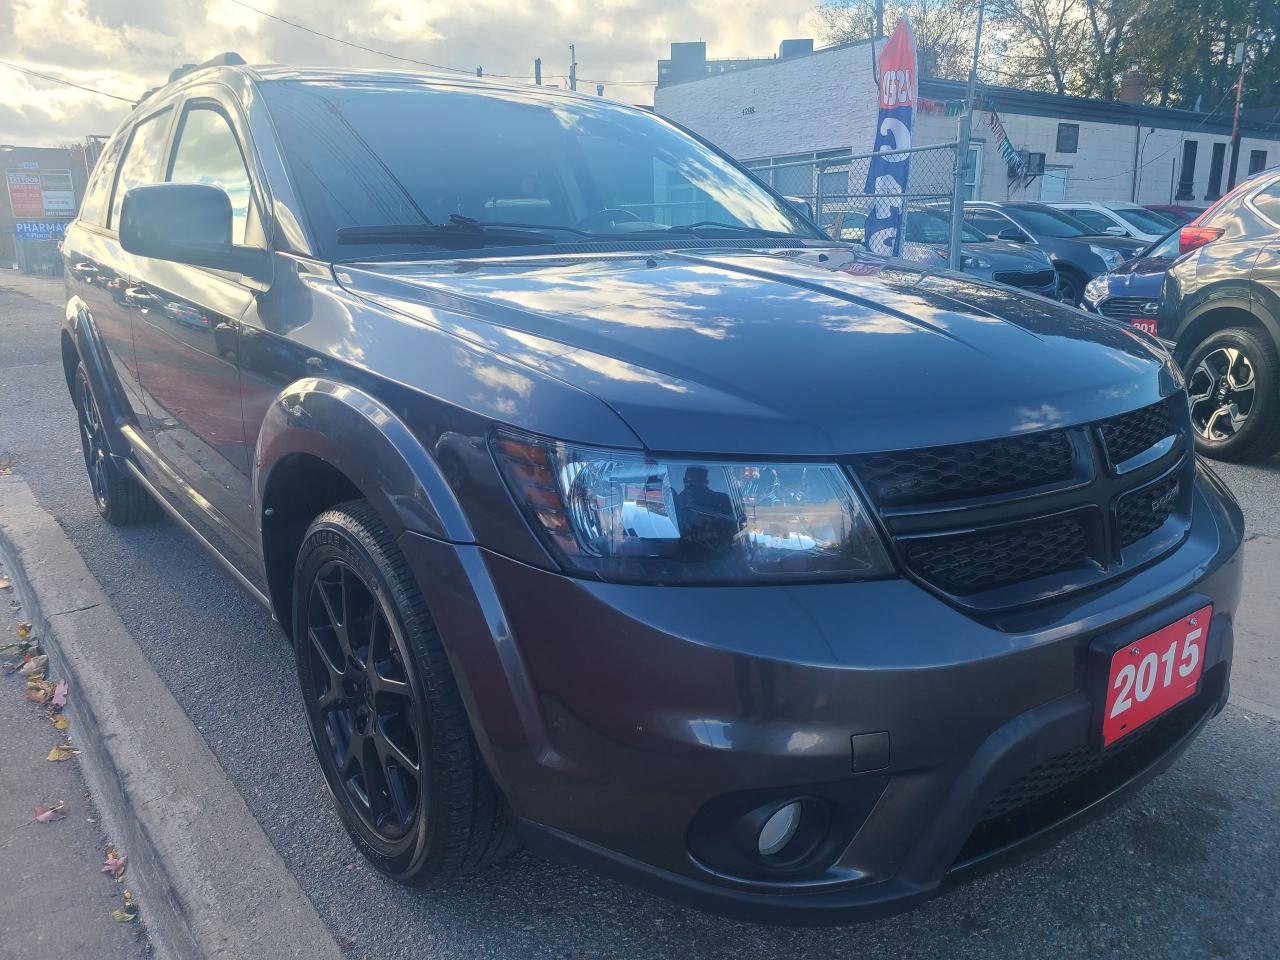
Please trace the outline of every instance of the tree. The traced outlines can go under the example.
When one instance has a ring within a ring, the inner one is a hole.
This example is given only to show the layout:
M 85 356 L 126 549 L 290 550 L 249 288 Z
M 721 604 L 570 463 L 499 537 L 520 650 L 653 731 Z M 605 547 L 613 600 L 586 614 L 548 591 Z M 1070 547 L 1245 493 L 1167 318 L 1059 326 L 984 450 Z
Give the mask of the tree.
M 906 17 L 915 35 L 919 71 L 922 76 L 963 79 L 968 75 L 976 26 L 977 0 L 904 0 L 899 3 L 889 3 L 883 6 L 885 31 L 890 32 L 899 18 Z M 817 9 L 820 39 L 827 44 L 862 41 L 873 38 L 876 17 L 876 0 L 831 0 Z

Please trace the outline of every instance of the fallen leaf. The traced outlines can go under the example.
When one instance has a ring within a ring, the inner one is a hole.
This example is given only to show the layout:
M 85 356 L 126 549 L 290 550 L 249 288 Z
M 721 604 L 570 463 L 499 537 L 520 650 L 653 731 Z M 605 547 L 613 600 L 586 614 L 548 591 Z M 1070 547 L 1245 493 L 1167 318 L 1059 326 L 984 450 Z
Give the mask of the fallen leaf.
M 52 807 L 40 805 L 35 807 L 35 820 L 42 823 L 49 823 L 65 818 L 66 814 L 62 812 L 64 805 L 64 801 L 60 801 Z
M 53 747 L 47 756 L 47 760 L 53 762 L 60 761 L 64 761 L 80 752 L 69 744 L 58 744 Z
M 27 681 L 26 698 L 30 701 L 37 704 L 43 704 L 49 701 L 55 689 L 53 684 L 40 678 L 34 678 Z
M 0 576 L 0 590 L 9 590 L 12 586 L 12 582 L 10 578 L 5 576 Z
M 51 705 L 56 708 L 61 709 L 65 707 L 67 702 L 69 690 L 68 685 L 66 680 L 59 680 L 57 683 L 51 698 Z
M 27 677 L 33 677 L 43 673 L 47 667 L 48 659 L 46 655 L 32 656 L 22 667 L 20 671 L 21 675 Z
M 18 666 L 18 662 L 7 661 L 0 665 L 0 671 L 4 676 L 8 676 L 17 671 Z
M 18 623 L 17 629 L 19 638 L 22 640 L 26 640 L 30 637 L 32 630 L 32 625 L 28 622 L 23 621 Z
M 111 913 L 112 918 L 117 922 L 124 923 L 131 922 L 137 918 L 137 907 L 132 892 L 126 889 L 123 895 L 123 905 L 121 909 L 113 910 Z
M 52 725 L 59 730 L 66 730 L 69 726 L 69 722 L 64 714 L 59 713 L 51 716 Z
M 102 872 L 113 876 L 119 882 L 122 878 L 125 871 L 125 867 L 127 858 L 116 856 L 113 850 L 109 850 L 108 855 L 102 867 Z

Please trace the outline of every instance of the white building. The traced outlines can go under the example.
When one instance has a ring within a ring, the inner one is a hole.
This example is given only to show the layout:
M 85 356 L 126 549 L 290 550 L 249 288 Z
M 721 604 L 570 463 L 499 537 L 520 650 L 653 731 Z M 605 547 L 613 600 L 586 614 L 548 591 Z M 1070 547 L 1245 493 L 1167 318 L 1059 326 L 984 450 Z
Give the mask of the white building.
M 982 85 L 977 100 L 996 109 L 1013 146 L 1024 153 L 1043 154 L 1044 175 L 1024 181 L 1011 180 L 1006 163 L 998 154 L 988 125 L 990 110 L 978 108 L 973 121 L 976 180 L 969 188 L 974 199 L 1046 199 L 1134 200 L 1147 204 L 1207 204 L 1227 190 L 1232 116 L 1152 107 L 1137 102 L 1092 100 Z M 714 70 L 715 60 L 702 67 L 687 65 L 698 44 L 679 44 L 686 80 L 661 80 L 655 94 L 655 110 L 692 129 L 740 160 L 778 163 L 811 157 L 868 152 L 872 149 L 878 90 L 872 44 L 864 42 L 799 53 L 749 61 L 723 61 L 733 69 Z M 1280 124 L 1243 123 L 1237 179 L 1280 162 Z M 916 110 L 914 146 L 948 142 L 956 139 L 956 118 Z M 964 98 L 964 83 L 922 78 L 917 95 L 939 102 Z M 1123 98 L 1141 100 L 1141 78 L 1134 72 L 1125 78 Z

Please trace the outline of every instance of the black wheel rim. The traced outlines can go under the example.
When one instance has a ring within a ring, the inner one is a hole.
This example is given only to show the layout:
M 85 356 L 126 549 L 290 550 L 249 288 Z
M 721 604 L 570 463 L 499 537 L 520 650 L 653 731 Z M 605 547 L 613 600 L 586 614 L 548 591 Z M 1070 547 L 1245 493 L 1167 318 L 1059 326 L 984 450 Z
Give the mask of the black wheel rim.
M 81 375 L 78 380 L 78 411 L 83 454 L 93 493 L 100 510 L 105 510 L 107 503 L 107 489 L 108 449 L 102 419 L 86 378 Z
M 395 842 L 408 834 L 416 819 L 423 784 L 418 736 L 418 708 L 404 664 L 402 643 L 389 617 L 362 577 L 350 565 L 334 559 L 321 567 L 312 581 L 307 603 L 304 657 L 309 658 L 310 688 L 305 691 L 317 725 L 317 746 L 328 753 L 328 760 L 345 796 L 368 829 L 385 842 Z

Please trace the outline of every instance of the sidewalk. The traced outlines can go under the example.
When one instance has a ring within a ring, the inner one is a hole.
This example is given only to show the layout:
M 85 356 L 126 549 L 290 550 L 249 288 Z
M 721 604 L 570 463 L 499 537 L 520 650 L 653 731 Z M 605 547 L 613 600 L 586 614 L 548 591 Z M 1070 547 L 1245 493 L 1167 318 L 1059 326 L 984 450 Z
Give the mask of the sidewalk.
M 127 860 L 121 884 L 101 871 L 107 843 L 98 814 L 91 801 L 76 757 L 58 763 L 47 760 L 50 749 L 82 734 L 73 727 L 62 733 L 51 724 L 47 707 L 29 702 L 25 696 L 26 680 L 16 673 L 0 678 L 0 730 L 5 731 L 0 756 L 0 860 L 4 865 L 4 883 L 0 885 L 0 954 L 7 957 L 130 958 L 150 956 L 151 950 L 141 919 L 118 923 L 111 914 L 122 907 L 123 891 L 130 887 Z M 0 647 L 16 642 L 25 611 L 19 604 L 11 573 L 0 560 Z M 47 823 L 35 821 L 35 806 L 59 806 L 66 818 Z

